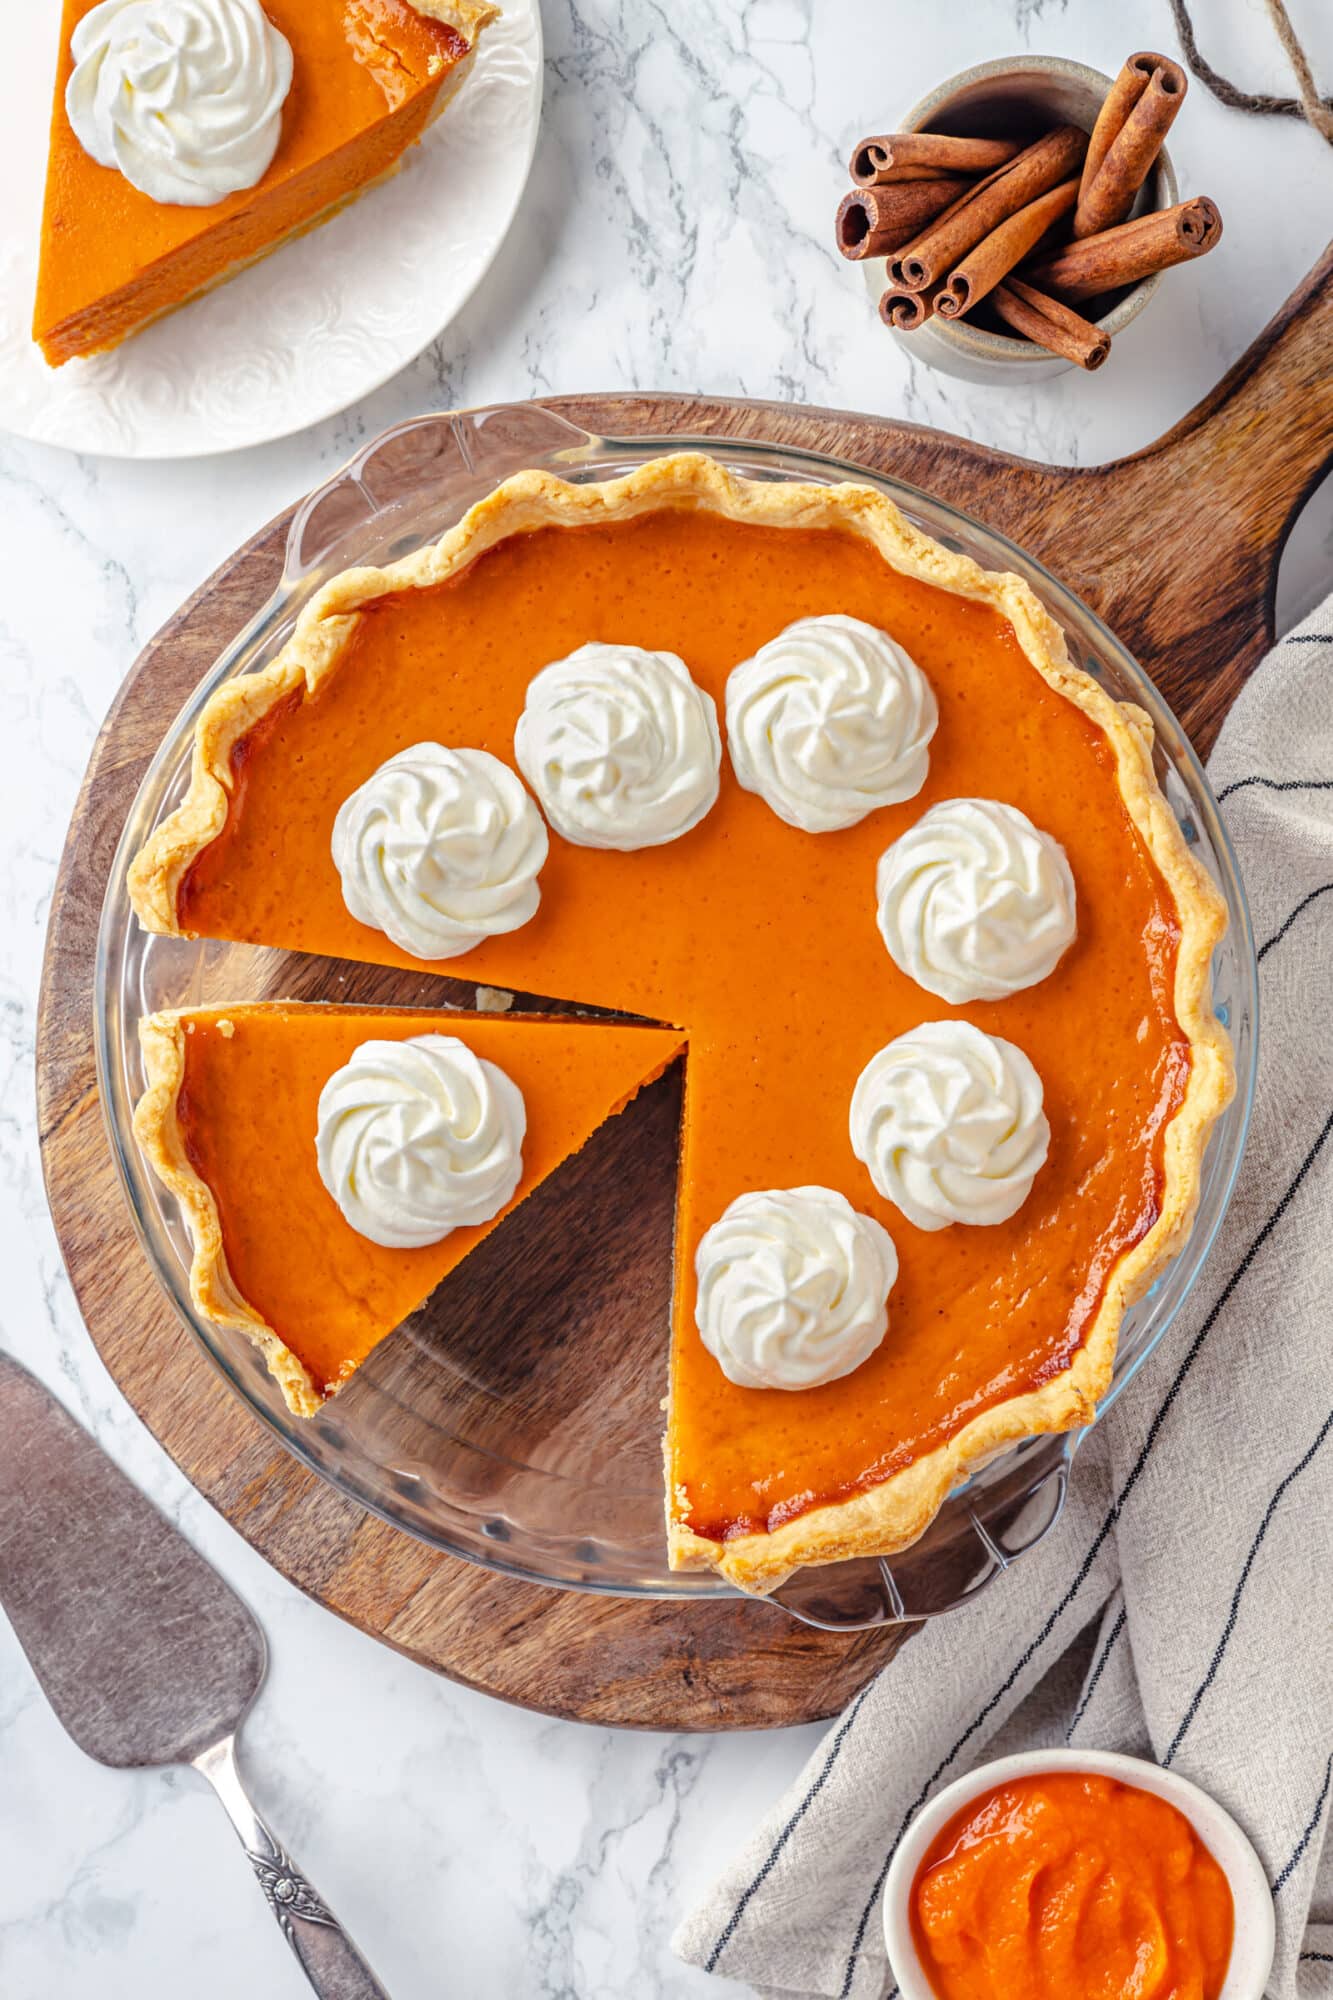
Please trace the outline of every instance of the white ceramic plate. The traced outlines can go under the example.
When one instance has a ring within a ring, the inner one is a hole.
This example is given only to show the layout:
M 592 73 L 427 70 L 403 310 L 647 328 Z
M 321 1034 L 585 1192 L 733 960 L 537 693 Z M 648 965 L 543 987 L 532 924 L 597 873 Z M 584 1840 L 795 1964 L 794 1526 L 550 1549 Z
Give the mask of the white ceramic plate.
M 466 303 L 505 238 L 529 172 L 540 118 L 543 70 L 539 0 L 503 0 L 504 14 L 486 30 L 473 71 L 438 123 L 408 155 L 401 173 L 330 221 L 109 353 L 52 370 L 29 338 L 59 7 L 45 0 L 9 11 L 0 99 L 0 154 L 6 190 L 0 209 L 0 428 L 77 451 L 140 458 L 197 456 L 259 444 L 307 427 L 372 392 L 434 340 Z

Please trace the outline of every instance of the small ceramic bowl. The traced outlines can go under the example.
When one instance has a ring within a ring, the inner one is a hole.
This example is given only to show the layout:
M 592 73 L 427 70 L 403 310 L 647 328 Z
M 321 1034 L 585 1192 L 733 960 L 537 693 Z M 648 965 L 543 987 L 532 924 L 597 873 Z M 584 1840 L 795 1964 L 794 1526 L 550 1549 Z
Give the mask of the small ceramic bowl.
M 1234 1903 L 1234 1937 L 1231 1957 L 1219 2000 L 1261 2000 L 1273 1957 L 1275 1933 L 1273 1901 L 1264 1869 L 1248 1838 L 1228 1812 L 1191 1782 L 1150 1762 L 1115 1753 L 1050 1750 L 1016 1755 L 987 1764 L 947 1787 L 924 1808 L 901 1841 L 886 1880 L 883 1901 L 884 1934 L 890 1963 L 902 2000 L 938 2000 L 916 1953 L 910 1921 L 910 1894 L 920 1862 L 941 1828 L 968 1803 L 1001 1783 L 1057 1770 L 1089 1772 L 1106 1776 L 1165 1799 L 1183 1813 L 1228 1877 Z
M 975 137 L 1004 136 L 1032 140 L 1059 123 L 1077 124 L 1090 132 L 1113 80 L 1094 68 L 1058 57 L 1026 56 L 980 64 L 945 81 L 914 105 L 892 129 L 903 131 L 932 130 Z M 934 316 L 914 333 L 889 330 L 917 356 L 946 373 L 980 383 L 1038 380 L 1063 373 L 1075 365 L 1030 343 L 963 320 L 949 321 Z M 1136 215 L 1175 205 L 1180 196 L 1169 154 L 1164 147 L 1131 212 Z M 1124 293 L 1097 322 L 1114 338 L 1147 306 L 1161 279 L 1153 275 Z M 866 259 L 860 265 L 876 305 L 886 285 L 886 260 Z

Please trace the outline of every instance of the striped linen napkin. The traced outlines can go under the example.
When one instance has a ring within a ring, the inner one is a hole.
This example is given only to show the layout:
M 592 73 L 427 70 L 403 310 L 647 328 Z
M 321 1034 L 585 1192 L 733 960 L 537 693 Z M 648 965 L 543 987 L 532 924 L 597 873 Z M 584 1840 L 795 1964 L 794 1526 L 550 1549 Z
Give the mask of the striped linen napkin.
M 1271 2000 L 1333 2000 L 1333 1840 L 1327 1840 L 1333 1767 L 1333 609 L 1332 598 L 1268 656 L 1234 706 L 1211 762 L 1211 776 L 1239 854 L 1258 942 L 1262 1021 L 1256 1111 L 1239 1185 L 1211 1259 L 1173 1330 L 1080 1450 L 1064 1515 L 1054 1532 L 973 1606 L 925 1625 L 831 1730 L 796 1783 L 674 1939 L 683 1959 L 767 1993 L 875 2000 L 891 1992 L 878 1901 L 895 1843 L 935 1791 L 978 1764 L 1019 1749 L 1064 1744 L 1147 1755 L 1191 1778 L 1230 1809 L 1252 1838 L 1273 1885 L 1278 1927 Z

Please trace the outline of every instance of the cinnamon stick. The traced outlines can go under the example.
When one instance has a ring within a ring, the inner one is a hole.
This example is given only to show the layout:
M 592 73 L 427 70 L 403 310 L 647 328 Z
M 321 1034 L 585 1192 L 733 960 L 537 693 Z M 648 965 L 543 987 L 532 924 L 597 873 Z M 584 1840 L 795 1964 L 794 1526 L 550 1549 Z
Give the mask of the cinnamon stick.
M 921 180 L 939 178 L 945 171 L 938 166 L 924 165 L 893 166 L 857 184 L 864 185 L 890 185 L 905 184 Z M 952 174 L 961 189 L 971 179 L 976 177 L 960 174 Z
M 1187 79 L 1179 64 L 1151 52 L 1141 52 L 1128 60 L 1102 107 L 1089 144 L 1073 231 L 1077 241 L 1123 222 L 1158 155 L 1186 93 Z
M 1050 132 L 964 194 L 916 239 L 890 258 L 889 282 L 912 291 L 933 288 L 981 241 L 1004 222 L 1081 168 L 1088 136 L 1076 126 L 1061 126 Z
M 959 196 L 960 182 L 940 178 L 852 190 L 839 205 L 835 225 L 835 240 L 842 255 L 853 260 L 887 255 L 905 245 Z
M 1151 51 L 1140 51 L 1127 58 L 1102 104 L 1091 134 L 1083 171 L 1084 185 L 1090 185 L 1100 169 L 1106 155 L 1157 69 L 1166 59 Z
M 1079 180 L 1075 176 L 1055 186 L 1002 223 L 970 251 L 945 280 L 935 308 L 944 319 L 959 318 L 995 288 L 1034 247 L 1058 219 L 1074 210 L 1079 196 Z
M 1067 300 L 1081 301 L 1131 284 L 1212 250 L 1222 234 L 1222 220 L 1216 205 L 1207 197 L 1198 197 L 1164 210 L 1159 210 L 1037 258 L 1022 274 L 1024 279 L 1058 292 Z
M 965 138 L 927 132 L 881 135 L 861 140 L 855 148 L 850 163 L 851 180 L 859 186 L 875 186 L 915 177 L 934 177 L 943 173 L 964 174 L 986 173 L 1014 158 L 1020 149 L 1016 141 Z
M 1110 354 L 1111 338 L 1103 330 L 1066 305 L 1011 275 L 1006 281 L 996 286 L 991 295 L 992 308 L 1007 325 L 1037 344 L 1089 371 L 1099 368 Z
M 915 291 L 891 285 L 882 295 L 879 302 L 879 314 L 885 324 L 904 332 L 916 331 L 934 313 L 939 287 L 930 292 Z

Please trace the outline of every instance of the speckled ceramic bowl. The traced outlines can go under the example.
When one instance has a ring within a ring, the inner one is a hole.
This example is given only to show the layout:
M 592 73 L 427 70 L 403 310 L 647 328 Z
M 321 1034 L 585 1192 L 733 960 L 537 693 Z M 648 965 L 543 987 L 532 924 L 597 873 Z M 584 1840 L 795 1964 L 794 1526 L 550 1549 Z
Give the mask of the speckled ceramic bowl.
M 977 137 L 998 135 L 1034 138 L 1058 123 L 1073 123 L 1090 131 L 1113 80 L 1092 67 L 1058 57 L 1024 56 L 979 64 L 943 82 L 907 111 L 892 129 L 903 131 L 931 130 Z M 976 382 L 1010 382 L 1042 379 L 1066 372 L 1073 364 L 1028 342 L 961 321 L 947 321 L 934 316 L 912 334 L 890 330 L 915 356 L 952 375 Z M 1169 154 L 1164 147 L 1131 213 L 1136 215 L 1175 205 L 1180 196 Z M 1161 280 L 1155 275 L 1127 290 L 1097 322 L 1114 338 L 1146 308 Z M 876 305 L 887 283 L 885 259 L 867 259 L 860 265 Z

